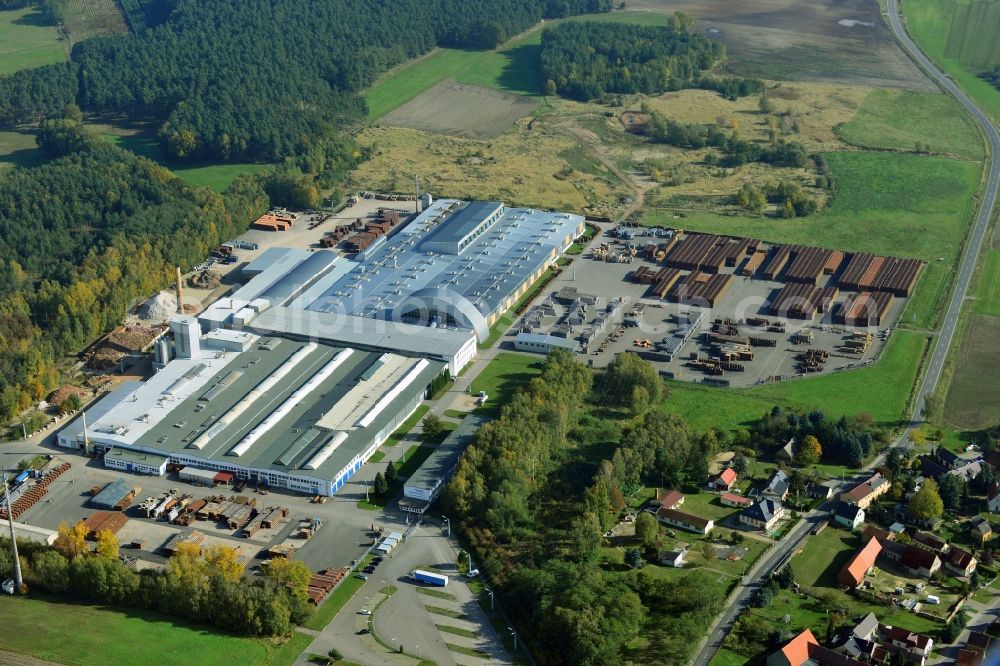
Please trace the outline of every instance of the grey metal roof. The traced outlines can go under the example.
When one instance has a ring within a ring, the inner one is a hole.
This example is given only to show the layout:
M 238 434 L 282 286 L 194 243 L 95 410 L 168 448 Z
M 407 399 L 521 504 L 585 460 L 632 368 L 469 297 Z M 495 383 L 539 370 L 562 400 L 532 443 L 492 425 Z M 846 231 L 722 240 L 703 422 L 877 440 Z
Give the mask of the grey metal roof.
M 424 355 L 442 359 L 456 356 L 473 335 L 470 331 L 421 326 L 355 316 L 279 307 L 273 307 L 259 314 L 249 325 L 249 329 L 263 334 L 278 333 L 290 335 L 298 338 L 326 340 L 361 349 L 396 350 L 403 354 Z
M 161 465 L 168 460 L 167 456 L 139 451 L 132 450 L 120 447 L 115 447 L 105 454 L 105 459 L 109 458 L 147 465 L 156 466 Z
M 424 240 L 439 243 L 457 243 L 461 241 L 490 215 L 503 205 L 500 201 L 473 201 L 453 213 L 431 234 Z
M 260 296 L 268 300 L 272 306 L 286 304 L 301 294 L 319 279 L 330 271 L 338 258 L 337 254 L 328 250 L 318 250 L 264 291 Z
M 461 455 L 474 438 L 477 431 L 488 419 L 474 414 L 469 414 L 463 420 L 433 452 L 405 483 L 406 487 L 420 488 L 432 491 L 440 485 L 453 471 Z
M 524 333 L 520 333 L 515 338 L 515 344 L 519 341 L 537 344 L 543 344 L 561 348 L 573 351 L 579 350 L 579 344 L 574 340 L 546 334 Z
M 266 270 L 280 260 L 287 261 L 293 260 L 296 258 L 300 261 L 304 260 L 311 254 L 307 250 L 284 247 L 272 247 L 265 250 L 258 256 L 241 269 L 241 274 L 245 276 L 254 276 Z M 282 259 L 287 256 L 293 259 Z

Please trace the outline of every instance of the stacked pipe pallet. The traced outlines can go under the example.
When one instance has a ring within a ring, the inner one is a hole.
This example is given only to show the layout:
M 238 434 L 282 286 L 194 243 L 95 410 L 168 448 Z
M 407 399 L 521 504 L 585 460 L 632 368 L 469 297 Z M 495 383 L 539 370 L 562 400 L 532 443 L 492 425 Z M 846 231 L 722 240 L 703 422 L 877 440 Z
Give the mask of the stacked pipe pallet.
M 763 276 L 765 279 L 772 280 L 776 279 L 788 262 L 791 255 L 791 246 L 777 246 L 763 271 Z
M 127 509 L 138 490 L 140 490 L 129 485 L 124 478 L 120 477 L 114 481 L 109 483 L 90 500 L 90 504 L 98 509 L 123 511 Z
M 702 306 L 715 307 L 724 296 L 730 287 L 732 280 L 732 274 L 719 274 L 709 275 L 700 271 L 694 271 L 681 280 L 670 296 L 671 301 L 681 303 Z
M 313 574 L 309 582 L 307 594 L 310 602 L 315 605 L 319 605 L 339 582 L 346 576 L 349 571 L 348 567 L 337 569 L 329 568 Z
M 886 291 L 898 297 L 910 297 L 924 264 L 916 259 L 887 258 L 882 267 L 877 274 L 872 284 L 872 289 L 878 291 Z
M 785 279 L 790 282 L 796 282 L 817 285 L 822 274 L 831 275 L 842 262 L 844 256 L 842 252 L 827 249 L 796 245 L 790 247 L 790 251 L 794 257 L 789 264 L 785 273 Z
M 770 304 L 770 311 L 773 316 L 803 319 L 812 319 L 818 308 L 819 289 L 811 283 L 790 282 L 784 286 Z
M 852 255 L 839 278 L 839 286 L 843 289 L 858 291 L 870 289 L 886 258 L 874 254 L 860 252 Z
M 860 292 L 849 296 L 844 303 L 839 304 L 835 307 L 833 315 L 834 323 L 843 325 L 864 327 L 881 325 L 895 297 L 890 292 Z
M 11 504 L 11 512 L 12 516 L 8 516 L 6 506 L 0 507 L 0 518 L 15 520 L 47 494 L 47 488 L 53 481 L 70 468 L 70 463 L 62 463 L 47 474 L 34 485 L 22 494 L 15 500 Z
M 738 270 L 741 276 L 752 277 L 760 268 L 766 257 L 766 252 L 758 247 L 752 254 L 748 255 L 746 259 Z
M 101 510 L 95 512 L 83 522 L 87 531 L 86 538 L 89 540 L 96 541 L 98 534 L 103 531 L 107 530 L 116 535 L 120 529 L 125 526 L 128 520 L 122 512 L 114 511 L 105 511 Z

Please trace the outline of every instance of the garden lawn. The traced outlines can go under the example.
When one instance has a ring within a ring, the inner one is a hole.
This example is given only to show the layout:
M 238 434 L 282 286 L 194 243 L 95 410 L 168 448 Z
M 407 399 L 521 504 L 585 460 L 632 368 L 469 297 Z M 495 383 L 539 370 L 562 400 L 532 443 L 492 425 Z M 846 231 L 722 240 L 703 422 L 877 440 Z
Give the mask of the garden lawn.
M 66 55 L 57 30 L 39 9 L 30 7 L 11 11 L 0 11 L 0 76 L 12 74 L 16 71 L 65 61 Z
M 831 525 L 819 534 L 808 537 L 803 548 L 791 561 L 796 577 L 796 582 L 805 587 L 837 587 L 837 574 L 849 558 L 862 545 L 859 535 Z
M 939 93 L 922 93 L 885 89 L 875 89 L 869 93 L 854 118 L 837 129 L 839 136 L 849 143 L 862 147 L 913 150 L 918 142 L 933 152 L 953 155 L 979 161 L 983 156 L 983 141 L 978 129 L 952 97 Z
M 679 509 L 697 516 L 714 520 L 717 523 L 731 515 L 737 512 L 737 509 L 723 505 L 719 500 L 719 496 L 711 492 L 704 491 L 699 493 L 695 493 L 685 494 L 685 500 Z
M 37 597 L 17 598 L 2 596 L 0 600 L 0 615 L 3 619 L 3 630 L 0 634 L 0 648 L 46 660 L 67 664 L 130 664 L 141 663 L 185 666 L 189 664 L 210 665 L 292 664 L 311 641 L 311 637 L 297 633 L 284 645 L 274 645 L 265 640 L 244 638 L 219 632 L 210 627 L 185 623 L 178 619 L 138 610 L 116 610 Z

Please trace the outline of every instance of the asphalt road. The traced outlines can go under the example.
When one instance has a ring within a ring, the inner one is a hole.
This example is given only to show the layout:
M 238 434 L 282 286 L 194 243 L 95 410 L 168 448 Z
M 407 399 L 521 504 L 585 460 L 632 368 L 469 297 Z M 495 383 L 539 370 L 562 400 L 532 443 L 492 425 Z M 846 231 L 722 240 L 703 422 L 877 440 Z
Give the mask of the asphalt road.
M 1000 160 L 990 159 L 988 178 L 976 219 L 960 263 L 951 299 L 940 332 L 935 338 L 931 355 L 917 393 L 911 417 L 912 426 L 919 425 L 927 398 L 936 389 L 945 361 L 953 340 L 959 316 L 993 213 L 1000 187 Z M 739 587 L 732 602 L 713 626 L 692 663 L 700 665 L 709 664 L 741 611 L 745 608 L 753 591 L 759 587 L 766 576 L 807 537 L 811 528 L 826 512 L 813 511 L 789 534 L 760 560 Z M 928 59 L 908 35 L 902 24 L 897 0 L 887 0 L 887 20 L 900 46 L 929 77 L 945 92 L 951 95 L 968 111 L 987 138 L 991 158 L 1000 155 L 1000 135 L 992 122 L 954 82 Z M 875 468 L 883 460 L 880 455 L 867 469 Z M 834 489 L 838 493 L 852 484 L 846 483 Z M 909 430 L 896 442 L 896 446 L 907 438 Z

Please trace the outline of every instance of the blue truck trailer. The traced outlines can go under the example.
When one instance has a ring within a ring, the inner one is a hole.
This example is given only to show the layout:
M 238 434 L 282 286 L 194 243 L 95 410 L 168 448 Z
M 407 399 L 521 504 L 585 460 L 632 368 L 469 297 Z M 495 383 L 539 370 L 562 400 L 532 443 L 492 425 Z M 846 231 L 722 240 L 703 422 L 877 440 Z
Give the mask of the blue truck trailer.
M 444 575 L 420 570 L 413 570 L 410 575 L 414 580 L 436 586 L 445 587 L 448 583 L 448 577 Z

